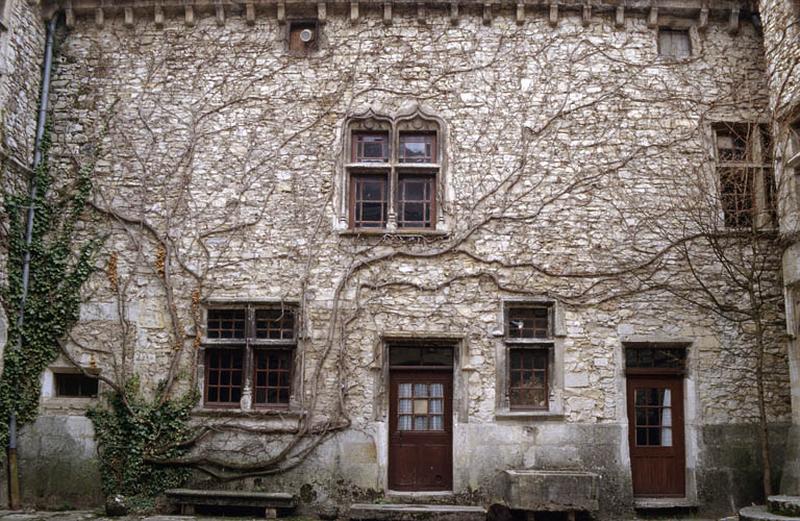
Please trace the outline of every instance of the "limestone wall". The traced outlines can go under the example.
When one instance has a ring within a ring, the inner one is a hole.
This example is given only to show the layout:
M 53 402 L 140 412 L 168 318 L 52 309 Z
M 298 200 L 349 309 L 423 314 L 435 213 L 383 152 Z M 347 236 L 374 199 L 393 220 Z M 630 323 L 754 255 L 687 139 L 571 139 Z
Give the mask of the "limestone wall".
M 30 167 L 33 157 L 33 144 L 40 88 L 41 68 L 44 50 L 45 29 L 38 8 L 23 0 L 5 2 L 5 10 L 1 13 L 3 28 L 0 32 L 0 184 L 18 190 L 27 190 L 27 178 L 25 168 Z M 6 346 L 8 317 L 0 310 L 0 371 L 2 367 L 2 354 Z M 0 503 L 7 504 L 6 472 L 0 478 Z M 0 283 L 6 283 L 5 252 L 0 247 Z M 5 465 L 5 450 L 1 461 Z
M 608 513 L 631 508 L 623 350 L 625 340 L 681 341 L 689 344 L 686 402 L 688 495 L 716 511 L 757 495 L 756 446 L 740 445 L 751 458 L 739 461 L 724 450 L 724 439 L 744 439 L 756 416 L 753 345 L 743 331 L 704 307 L 676 242 L 720 219 L 709 135 L 711 121 L 756 119 L 767 104 L 760 38 L 748 23 L 734 36 L 715 19 L 704 32 L 692 29 L 693 56 L 675 61 L 657 55 L 657 33 L 640 14 L 627 16 L 621 28 L 607 15 L 595 15 L 585 27 L 577 13 L 563 14 L 556 28 L 539 12 L 520 23 L 505 9 L 486 25 L 479 10 L 465 9 L 454 26 L 444 8 L 428 8 L 424 17 L 398 6 L 388 26 L 378 10 L 363 9 L 355 21 L 333 7 L 321 29 L 319 50 L 306 57 L 286 53 L 286 26 L 269 13 L 248 24 L 241 13 L 232 12 L 223 25 L 201 12 L 193 28 L 172 16 L 159 29 L 148 17 L 126 27 L 121 17 L 108 16 L 103 27 L 80 17 L 62 45 L 54 88 L 54 118 L 60 154 L 79 158 L 99 147 L 96 177 L 98 216 L 86 228 L 110 233 L 99 267 L 115 255 L 122 307 L 103 270 L 89 283 L 76 339 L 99 350 L 93 356 L 106 373 L 136 372 L 150 391 L 165 377 L 175 353 L 176 329 L 166 296 L 173 295 L 182 355 L 179 391 L 197 370 L 193 291 L 197 301 L 283 301 L 303 304 L 295 403 L 313 410 L 316 423 L 334 415 L 341 402 L 352 426 L 321 445 L 305 463 L 285 475 L 246 481 L 248 487 L 305 487 L 309 504 L 352 495 L 368 498 L 386 489 L 387 405 L 383 338 L 448 338 L 457 345 L 454 489 L 465 501 L 498 502 L 497 475 L 505 468 L 587 468 L 604 474 L 603 509 Z M 345 121 L 368 108 L 387 117 L 419 110 L 444 122 L 447 139 L 442 171 L 443 217 L 436 234 L 347 234 L 342 153 Z M 497 361 L 503 351 L 503 300 L 517 298 L 556 301 L 564 325 L 558 339 L 561 385 L 553 399 L 554 413 L 534 417 L 502 416 Z M 786 355 L 777 324 L 767 332 L 769 420 L 780 425 L 790 418 Z M 211 439 L 199 452 L 255 458 L 281 448 L 279 440 L 226 435 Z M 721 299 L 741 300 L 706 247 L 699 244 L 694 267 Z M 296 415 L 198 413 L 198 422 L 243 421 L 260 427 L 297 422 Z M 710 487 L 711 480 L 736 481 L 742 464 L 750 471 L 741 489 Z M 776 258 L 766 255 L 766 287 L 779 292 Z M 780 324 L 783 308 L 772 298 L 767 315 Z M 664 17 L 661 24 L 693 25 L 695 21 Z

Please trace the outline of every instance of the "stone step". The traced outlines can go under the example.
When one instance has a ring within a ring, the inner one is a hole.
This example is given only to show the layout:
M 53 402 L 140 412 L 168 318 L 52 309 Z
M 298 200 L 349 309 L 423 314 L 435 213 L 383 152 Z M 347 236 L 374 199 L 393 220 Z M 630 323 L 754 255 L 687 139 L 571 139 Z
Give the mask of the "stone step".
M 739 512 L 739 521 L 800 521 L 800 517 L 787 516 L 783 516 L 779 514 L 775 514 L 768 511 L 766 506 L 753 506 L 742 508 Z
M 767 506 L 769 512 L 786 516 L 800 517 L 800 497 L 796 496 L 778 495 L 768 497 Z
M 351 504 L 349 511 L 349 520 L 395 521 L 486 521 L 487 512 L 483 507 L 455 505 L 399 504 Z

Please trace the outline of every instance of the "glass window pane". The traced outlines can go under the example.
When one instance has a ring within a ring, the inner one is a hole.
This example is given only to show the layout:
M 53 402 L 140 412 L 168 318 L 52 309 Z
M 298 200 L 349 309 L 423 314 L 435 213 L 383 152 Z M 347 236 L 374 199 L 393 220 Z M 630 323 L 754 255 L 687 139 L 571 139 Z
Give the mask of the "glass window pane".
M 444 388 L 443 384 L 439 383 L 433 383 L 435 384 L 431 384 L 430 389 L 432 398 L 433 397 L 443 397 L 444 392 Z
M 428 416 L 414 416 L 414 430 L 428 430 Z
M 647 428 L 636 427 L 636 446 L 647 446 Z
M 439 399 L 434 399 L 430 400 L 430 413 L 433 414 L 442 414 L 443 412 L 443 400 Z
M 427 384 L 419 383 L 415 384 L 414 385 L 414 396 L 417 397 L 427 397 L 428 395 L 428 388 Z
M 413 412 L 412 407 L 412 400 L 408 399 L 400 399 L 399 408 L 399 412 L 402 414 L 409 414 Z
M 398 421 L 398 430 L 412 430 L 412 416 L 408 415 L 400 415 Z
M 424 415 L 428 414 L 428 399 L 415 399 L 413 406 L 414 410 L 414 414 L 420 415 Z
M 399 390 L 399 396 L 402 397 L 406 397 L 410 398 L 412 395 L 412 384 L 408 383 L 403 383 L 405 384 L 399 384 L 398 388 Z
M 443 416 L 436 415 L 438 416 L 430 416 L 430 430 L 443 431 L 444 429 L 444 425 Z

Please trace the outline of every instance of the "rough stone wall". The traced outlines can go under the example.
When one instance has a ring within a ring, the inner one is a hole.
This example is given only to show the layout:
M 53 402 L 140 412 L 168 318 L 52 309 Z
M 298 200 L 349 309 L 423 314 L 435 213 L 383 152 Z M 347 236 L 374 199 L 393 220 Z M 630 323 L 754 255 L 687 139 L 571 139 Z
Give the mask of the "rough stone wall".
M 788 133 L 787 125 L 800 117 L 800 46 L 797 42 L 800 37 L 800 6 L 797 2 L 778 0 L 765 0 L 760 2 L 760 10 L 764 25 L 764 43 L 770 94 L 770 105 L 774 111 L 773 120 L 777 138 L 776 157 L 776 173 L 778 185 L 782 190 L 781 229 L 792 242 L 798 226 L 797 218 L 800 202 L 797 197 L 796 177 L 798 168 L 787 168 L 786 162 L 800 147 Z M 788 445 L 790 449 L 787 459 L 787 465 L 781 487 L 784 494 L 800 495 L 800 435 L 800 347 L 797 342 L 798 330 L 798 274 L 798 259 L 800 255 L 800 246 L 795 242 L 787 247 L 783 255 L 783 277 L 786 290 L 787 309 L 792 310 L 791 319 L 787 323 L 787 330 L 790 335 L 788 345 L 793 407 L 793 422 Z
M 7 8 L 3 14 L 6 30 L 0 31 L 0 180 L 1 186 L 19 190 L 27 190 L 27 175 L 23 167 L 30 167 L 33 156 L 33 145 L 40 87 L 41 67 L 43 58 L 45 32 L 38 8 L 23 0 L 6 2 Z M 0 370 L 2 370 L 2 355 L 6 344 L 7 318 L 4 311 L 0 309 Z M 6 504 L 7 499 L 6 472 L 0 474 L 0 503 Z M 0 247 L 0 283 L 5 283 L 5 253 Z M 5 450 L 0 458 L 5 464 Z
M 306 495 L 317 503 L 351 494 L 381 495 L 386 485 L 386 398 L 381 337 L 457 338 L 454 490 L 467 501 L 498 501 L 498 472 L 506 468 L 585 468 L 603 473 L 603 509 L 608 514 L 631 508 L 622 341 L 639 338 L 690 341 L 686 396 L 687 481 L 709 509 L 720 510 L 749 499 L 759 480 L 748 476 L 742 494 L 710 488 L 707 479 L 737 480 L 736 465 L 710 440 L 738 439 L 755 417 L 752 346 L 736 327 L 687 301 L 683 290 L 664 291 L 670 282 L 691 280 L 674 250 L 635 270 L 689 229 L 719 218 L 699 203 L 717 192 L 707 136 L 709 120 L 756 118 L 767 104 L 760 39 L 748 24 L 735 37 L 714 21 L 705 32 L 694 32 L 695 55 L 677 63 L 657 56 L 656 33 L 641 16 L 629 16 L 621 29 L 605 16 L 595 16 L 587 27 L 571 13 L 553 29 L 540 13 L 517 25 L 510 12 L 500 13 L 488 26 L 470 9 L 452 26 L 445 11 L 431 8 L 423 22 L 399 8 L 390 26 L 369 9 L 354 23 L 336 11 L 323 26 L 320 50 L 308 57 L 287 54 L 285 28 L 272 16 L 259 16 L 252 27 L 234 13 L 222 28 L 205 15 L 191 28 L 171 17 L 161 29 L 146 19 L 126 28 L 120 19 L 108 19 L 104 28 L 80 18 L 62 46 L 54 89 L 54 117 L 61 155 L 81 158 L 91 146 L 101 149 L 96 174 L 97 206 L 105 210 L 91 226 L 110 232 L 102 262 L 116 253 L 123 314 L 103 272 L 90 281 L 76 339 L 101 351 L 94 354 L 106 373 L 137 372 L 151 391 L 166 375 L 176 344 L 165 294 L 174 294 L 185 381 L 196 370 L 191 295 L 197 289 L 201 299 L 280 300 L 303 303 L 299 365 L 304 393 L 299 397 L 321 421 L 342 403 L 353 426 L 322 444 L 305 463 L 282 476 L 247 481 L 254 488 L 305 487 Z M 356 236 L 341 232 L 342 130 L 347 117 L 367 107 L 393 115 L 416 103 L 447 122 L 444 235 Z M 514 297 L 552 298 L 563 311 L 563 388 L 556 399 L 563 413 L 538 418 L 498 417 L 498 353 L 503 350 L 502 300 Z M 777 327 L 769 330 L 769 419 L 778 424 L 789 420 L 786 354 Z M 203 450 L 219 456 L 256 458 L 279 449 L 281 440 L 224 435 L 211 439 Z M 702 257 L 698 267 L 715 291 L 732 296 L 711 256 Z M 240 420 L 264 428 L 298 421 L 291 412 L 284 417 L 253 413 Z M 218 414 L 198 416 L 198 422 L 236 421 L 237 415 Z M 165 268 L 156 236 L 169 248 L 170 262 Z M 782 319 L 782 309 L 774 304 L 773 319 Z

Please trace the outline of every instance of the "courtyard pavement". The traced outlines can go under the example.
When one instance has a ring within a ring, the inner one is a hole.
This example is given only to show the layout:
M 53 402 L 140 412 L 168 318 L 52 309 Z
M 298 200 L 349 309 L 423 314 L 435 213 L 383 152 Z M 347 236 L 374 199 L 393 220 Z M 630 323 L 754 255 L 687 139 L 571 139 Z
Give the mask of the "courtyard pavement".
M 0 510 L 0 521 L 264 521 L 251 518 L 165 515 L 139 516 L 109 517 L 94 511 L 16 511 Z M 724 520 L 689 517 L 660 517 L 656 518 L 648 517 L 647 518 L 619 520 L 623 521 L 735 521 L 737 518 L 728 518 Z M 284 521 L 317 521 L 315 517 L 293 516 L 278 518 Z

